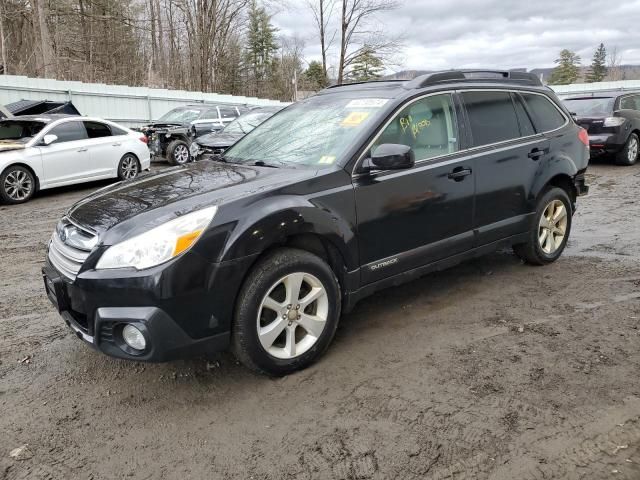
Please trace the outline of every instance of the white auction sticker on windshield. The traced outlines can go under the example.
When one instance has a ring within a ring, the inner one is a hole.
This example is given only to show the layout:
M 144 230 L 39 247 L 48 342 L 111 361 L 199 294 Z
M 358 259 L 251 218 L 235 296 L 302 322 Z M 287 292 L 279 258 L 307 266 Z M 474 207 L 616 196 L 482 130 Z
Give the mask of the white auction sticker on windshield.
M 362 99 L 355 99 L 351 101 L 347 104 L 346 108 L 379 108 L 385 105 L 389 101 L 386 99 L 364 98 Z

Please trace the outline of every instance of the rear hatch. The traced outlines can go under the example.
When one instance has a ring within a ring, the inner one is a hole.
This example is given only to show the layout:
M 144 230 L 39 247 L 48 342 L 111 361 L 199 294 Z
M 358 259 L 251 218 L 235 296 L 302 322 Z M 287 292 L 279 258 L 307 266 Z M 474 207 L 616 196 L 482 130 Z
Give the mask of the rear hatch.
M 576 121 L 580 126 L 586 129 L 589 134 L 598 134 L 609 133 L 613 131 L 610 127 L 603 127 L 605 118 L 613 116 L 613 107 L 615 98 L 608 96 L 581 96 L 577 97 L 565 98 L 563 101 L 568 110 L 575 115 Z
M 589 134 L 598 134 L 607 133 L 612 128 L 605 127 L 603 126 L 604 122 L 604 117 L 577 117 L 576 121 L 578 125 L 586 129 Z

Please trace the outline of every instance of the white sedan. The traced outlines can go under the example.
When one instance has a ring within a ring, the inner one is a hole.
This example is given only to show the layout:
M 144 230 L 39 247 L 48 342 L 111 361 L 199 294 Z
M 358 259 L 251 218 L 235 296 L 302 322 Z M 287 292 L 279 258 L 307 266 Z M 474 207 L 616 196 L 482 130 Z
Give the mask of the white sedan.
M 60 115 L 35 115 L 31 116 L 21 116 L 0 120 L 0 199 L 7 203 L 22 203 L 28 201 L 36 191 L 54 187 L 111 178 L 123 180 L 135 178 L 141 171 L 150 169 L 150 154 L 146 143 L 148 139 L 142 134 L 105 120 L 94 118 Z

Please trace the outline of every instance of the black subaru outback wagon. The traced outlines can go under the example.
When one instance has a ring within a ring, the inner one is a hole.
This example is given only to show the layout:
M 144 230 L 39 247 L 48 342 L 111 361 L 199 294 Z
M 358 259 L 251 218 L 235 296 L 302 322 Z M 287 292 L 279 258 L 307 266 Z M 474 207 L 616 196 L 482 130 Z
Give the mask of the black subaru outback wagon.
M 576 198 L 588 191 L 583 178 L 589 159 L 588 137 L 554 95 L 533 76 L 524 73 L 453 71 L 422 76 L 407 82 L 376 82 L 333 87 L 283 110 L 250 133 L 217 160 L 177 167 L 134 181 L 123 182 L 97 192 L 75 204 L 61 220 L 52 236 L 43 273 L 47 294 L 77 336 L 108 355 L 135 360 L 158 361 L 230 348 L 245 365 L 261 372 L 280 376 L 309 365 L 329 347 L 341 315 L 368 294 L 508 245 L 529 264 L 544 265 L 560 257 L 569 236 Z

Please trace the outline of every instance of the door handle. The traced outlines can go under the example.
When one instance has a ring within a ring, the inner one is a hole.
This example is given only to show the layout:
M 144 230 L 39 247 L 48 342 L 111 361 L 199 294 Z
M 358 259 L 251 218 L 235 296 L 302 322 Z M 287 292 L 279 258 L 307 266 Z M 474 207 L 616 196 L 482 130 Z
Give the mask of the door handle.
M 528 157 L 535 161 L 536 161 L 542 156 L 547 153 L 548 150 L 544 149 L 534 148 L 528 153 Z
M 117 147 L 117 146 L 121 146 L 121 143 L 115 143 L 113 144 L 112 145 L 112 146 Z
M 456 167 L 455 169 L 448 174 L 448 178 L 457 182 L 463 181 L 465 177 L 471 175 L 473 171 L 469 168 L 461 167 Z
M 82 149 L 78 149 L 77 152 L 85 152 L 89 149 L 87 148 L 80 148 Z

